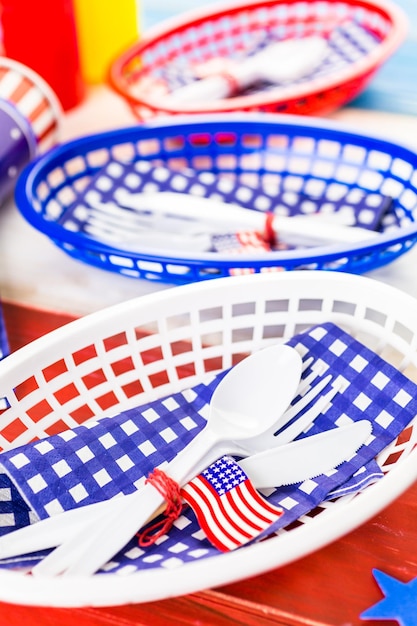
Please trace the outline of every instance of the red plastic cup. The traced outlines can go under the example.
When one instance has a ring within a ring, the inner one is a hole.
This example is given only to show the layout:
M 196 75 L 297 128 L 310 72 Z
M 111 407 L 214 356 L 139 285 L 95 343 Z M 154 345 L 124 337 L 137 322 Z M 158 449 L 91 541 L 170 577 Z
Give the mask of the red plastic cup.
M 3 33 L 3 47 L 5 56 L 19 62 L 35 71 L 49 84 L 58 97 L 64 110 L 70 109 L 80 103 L 86 92 L 81 72 L 74 13 L 72 0 L 1 0 L 1 22 Z

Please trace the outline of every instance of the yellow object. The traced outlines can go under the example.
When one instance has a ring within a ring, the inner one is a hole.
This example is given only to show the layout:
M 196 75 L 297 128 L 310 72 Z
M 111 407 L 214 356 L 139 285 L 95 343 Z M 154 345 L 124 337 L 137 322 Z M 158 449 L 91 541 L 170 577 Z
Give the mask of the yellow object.
M 138 17 L 138 8 L 136 0 L 74 0 L 74 4 L 80 59 L 82 72 L 85 82 L 92 84 L 104 82 L 111 64 L 119 54 L 132 45 L 139 38 Z

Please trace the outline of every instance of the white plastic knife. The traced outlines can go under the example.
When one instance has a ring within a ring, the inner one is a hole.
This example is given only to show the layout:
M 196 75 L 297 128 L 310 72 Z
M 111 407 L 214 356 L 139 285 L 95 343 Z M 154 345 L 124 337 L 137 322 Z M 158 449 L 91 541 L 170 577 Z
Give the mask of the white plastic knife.
M 345 461 L 350 459 L 370 436 L 372 431 L 371 423 L 367 420 L 362 420 L 346 426 L 336 428 L 292 442 L 285 444 L 274 449 L 267 450 L 238 461 L 240 465 L 256 488 L 276 487 L 301 482 L 332 470 Z
M 256 488 L 278 487 L 300 482 L 332 470 L 345 461 L 351 458 L 369 437 L 372 431 L 371 423 L 365 419 L 352 424 L 336 428 L 261 452 L 239 461 L 239 463 Z M 80 531 L 100 515 L 106 515 L 106 510 L 113 507 L 114 499 L 109 500 L 70 510 L 17 530 L 0 538 L 0 559 L 5 559 L 44 549 L 56 547 Z

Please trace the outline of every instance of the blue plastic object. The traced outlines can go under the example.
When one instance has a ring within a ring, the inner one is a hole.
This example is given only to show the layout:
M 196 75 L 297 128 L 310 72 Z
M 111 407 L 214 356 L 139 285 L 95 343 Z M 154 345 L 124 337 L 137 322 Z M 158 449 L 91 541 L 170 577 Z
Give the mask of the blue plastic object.
M 55 148 L 28 166 L 20 177 L 16 189 L 16 203 L 22 214 L 32 226 L 46 235 L 69 255 L 83 262 L 130 277 L 180 284 L 245 273 L 306 269 L 340 271 L 360 274 L 388 264 L 412 248 L 417 241 L 417 224 L 414 217 L 417 209 L 417 154 L 411 149 L 377 138 L 354 133 L 340 124 L 305 117 L 247 113 L 249 114 L 177 117 L 170 121 L 132 127 L 81 138 Z M 342 198 L 358 191 L 394 198 L 391 207 L 383 219 L 380 236 L 361 243 L 269 252 L 258 256 L 242 255 L 231 256 L 207 252 L 199 255 L 171 250 L 145 250 L 134 253 L 111 247 L 81 232 L 74 232 L 58 223 L 64 212 L 68 211 L 96 173 L 112 160 L 131 162 L 140 159 L 182 170 L 187 167 L 246 182 L 255 186 L 261 182 L 273 185 L 280 191 Z
M 6 329 L 4 318 L 3 314 L 1 300 L 0 303 L 0 360 L 4 358 L 8 355 L 10 350 L 9 348 L 9 344 Z M 1 405 L 1 399 L 0 401 L 0 407 Z

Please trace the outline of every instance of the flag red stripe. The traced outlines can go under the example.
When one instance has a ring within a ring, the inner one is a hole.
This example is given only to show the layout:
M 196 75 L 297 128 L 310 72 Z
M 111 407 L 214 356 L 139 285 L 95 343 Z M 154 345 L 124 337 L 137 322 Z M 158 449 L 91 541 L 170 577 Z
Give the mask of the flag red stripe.
M 192 507 L 197 517 L 198 523 L 209 539 L 219 550 L 224 551 L 230 550 L 240 545 L 232 535 L 224 529 L 224 525 L 219 523 L 218 517 L 214 510 L 212 505 L 208 502 L 207 497 L 195 481 L 189 484 L 181 491 L 184 498 Z M 210 518 L 213 520 L 210 525 Z M 221 539 L 220 532 L 223 536 Z
M 247 540 L 253 539 L 254 533 L 259 532 L 259 529 L 255 527 L 251 523 L 247 523 L 242 514 L 242 510 L 237 507 L 232 506 L 233 502 L 230 497 L 230 492 L 228 492 L 220 498 L 216 496 L 219 501 L 219 505 L 223 515 L 234 529 L 238 533 Z M 244 506 L 244 502 L 242 499 L 242 506 Z M 238 490 L 239 486 L 233 489 Z
M 261 517 L 267 522 L 271 523 L 271 521 L 275 520 L 277 516 L 282 514 L 282 509 L 269 504 L 269 502 L 262 498 L 256 490 L 251 482 L 247 480 L 246 485 L 248 492 L 256 502 L 258 504 L 261 502 L 264 515 L 266 515 L 267 511 L 271 513 L 271 518 L 262 516 L 258 509 L 253 509 L 255 513 Z M 246 504 L 248 508 L 252 508 L 250 502 L 246 500 Z
M 253 520 L 255 518 L 255 523 L 263 530 L 282 515 L 283 511 L 281 507 L 276 507 L 270 504 L 256 491 L 249 479 L 240 485 L 240 490 L 241 492 L 239 496 L 244 505 L 245 514 L 248 518 Z
M 226 497 L 230 505 L 236 513 L 242 520 L 245 524 L 249 525 L 253 530 L 258 532 L 263 529 L 263 526 L 256 523 L 250 517 L 246 515 L 245 510 L 247 507 L 247 503 L 241 488 L 241 484 L 238 487 L 228 492 Z M 251 538 L 255 535 L 252 533 Z M 258 514 L 256 514 L 257 519 L 258 518 Z

